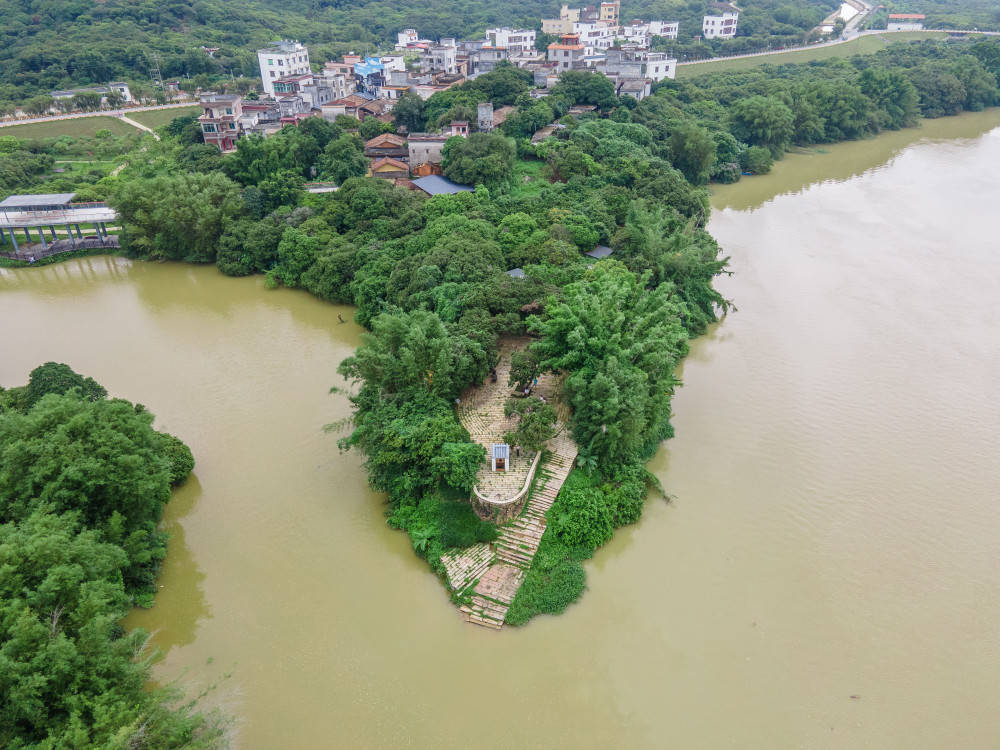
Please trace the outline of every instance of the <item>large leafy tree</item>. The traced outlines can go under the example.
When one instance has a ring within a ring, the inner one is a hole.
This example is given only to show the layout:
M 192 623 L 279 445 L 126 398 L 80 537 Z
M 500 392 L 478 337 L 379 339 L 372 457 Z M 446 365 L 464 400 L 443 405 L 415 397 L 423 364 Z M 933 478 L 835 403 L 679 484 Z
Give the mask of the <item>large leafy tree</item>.
M 364 407 L 379 399 L 388 398 L 412 389 L 418 389 L 449 401 L 453 400 L 468 383 L 482 379 L 489 370 L 487 354 L 481 345 L 463 336 L 452 334 L 438 316 L 424 310 L 398 314 L 382 314 L 373 321 L 371 334 L 362 334 L 362 344 L 354 354 L 341 363 L 339 370 L 347 379 L 363 383 L 355 402 Z
M 340 442 L 343 448 L 358 447 L 365 455 L 369 480 L 374 488 L 387 492 L 395 504 L 416 504 L 442 482 L 453 490 L 468 491 L 474 481 L 475 471 L 484 456 L 482 446 L 472 446 L 467 433 L 455 417 L 452 402 L 467 383 L 484 377 L 489 365 L 485 348 L 466 336 L 452 334 L 436 315 L 422 311 L 395 315 L 383 314 L 374 320 L 372 333 L 363 335 L 362 344 L 353 356 L 341 363 L 339 373 L 361 386 L 351 399 L 356 408 L 351 435 Z
M 130 255 L 159 260 L 183 260 L 197 262 L 215 261 L 217 243 L 229 221 L 243 209 L 237 185 L 220 173 L 208 174 L 193 173 L 122 182 L 108 202 L 117 210 L 123 229 L 121 235 L 122 246 Z
M 57 514 L 41 507 L 18 523 L 0 524 L 0 707 L 0 746 L 14 750 L 33 748 L 213 748 L 223 745 L 222 727 L 215 717 L 207 719 L 193 711 L 190 704 L 176 707 L 176 690 L 147 689 L 151 663 L 142 656 L 147 635 L 138 629 L 123 634 L 119 623 L 131 604 L 122 582 L 121 572 L 128 564 L 128 556 L 118 545 L 108 542 L 99 531 L 87 529 L 77 512 Z
M 394 123 L 397 128 L 404 127 L 408 133 L 423 131 L 426 121 L 424 114 L 425 103 L 423 99 L 415 94 L 407 92 L 398 99 L 393 108 Z
M 126 586 L 138 592 L 151 590 L 153 577 L 165 551 L 165 536 L 156 528 L 173 484 L 183 480 L 194 464 L 185 445 L 152 429 L 153 414 L 122 400 L 85 400 L 78 389 L 66 395 L 47 394 L 26 413 L 8 412 L 0 414 L 0 522 L 14 522 L 43 507 L 56 512 L 76 512 L 87 527 L 102 531 L 105 539 L 120 545 L 128 556 L 128 566 L 123 566 Z
M 769 149 L 776 157 L 781 155 L 793 138 L 795 122 L 794 114 L 786 104 L 777 98 L 757 95 L 735 102 L 730 111 L 730 130 L 739 139 L 752 145 L 758 145 Z
M 695 185 L 707 184 L 716 156 L 716 144 L 710 133 L 704 128 L 692 123 L 684 123 L 674 130 L 670 138 L 670 144 L 673 165 L 682 172 L 689 182 Z
M 352 177 L 360 177 L 365 175 L 368 169 L 368 162 L 363 153 L 363 143 L 357 135 L 351 134 L 344 134 L 328 142 L 319 161 L 321 178 L 331 180 L 339 184 Z
M 687 349 L 687 333 L 681 320 L 686 308 L 670 284 L 661 284 L 651 291 L 646 288 L 648 277 L 637 277 L 617 261 L 603 261 L 583 280 L 566 286 L 562 300 L 550 299 L 543 316 L 532 320 L 532 328 L 542 336 L 533 346 L 542 370 L 569 372 L 564 389 L 573 408 L 571 427 L 582 452 L 596 457 L 601 466 L 612 467 L 642 459 L 669 433 L 670 399 L 675 383 L 672 372 Z
M 515 151 L 513 144 L 505 137 L 497 133 L 472 133 L 466 138 L 456 136 L 446 142 L 443 149 L 442 171 L 445 176 L 456 182 L 467 185 L 476 185 L 481 184 L 491 190 L 504 189 L 512 182 Z
M 868 68 L 859 75 L 859 85 L 862 93 L 870 99 L 876 108 L 878 122 L 880 126 L 889 129 L 897 129 L 914 125 L 919 117 L 919 96 L 915 87 L 902 70 L 894 68 Z
M 599 74 L 582 71 L 566 71 L 561 74 L 558 82 L 551 92 L 552 96 L 563 98 L 571 105 L 594 105 L 603 110 L 609 109 L 615 105 L 616 101 L 614 86 L 608 78 Z

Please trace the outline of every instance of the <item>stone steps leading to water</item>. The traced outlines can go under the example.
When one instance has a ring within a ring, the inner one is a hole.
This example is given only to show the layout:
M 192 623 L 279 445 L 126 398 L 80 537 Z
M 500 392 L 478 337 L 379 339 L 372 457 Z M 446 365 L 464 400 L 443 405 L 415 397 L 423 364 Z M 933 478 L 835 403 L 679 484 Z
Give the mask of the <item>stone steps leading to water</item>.
M 547 525 L 546 517 L 574 463 L 578 450 L 564 427 L 569 408 L 559 401 L 560 381 L 550 374 L 540 377 L 535 392 L 542 394 L 554 404 L 560 416 L 559 433 L 548 442 L 548 452 L 538 468 L 535 484 L 520 514 L 508 524 L 498 529 L 498 538 L 491 546 L 477 545 L 459 554 L 441 557 L 453 591 L 465 591 L 472 586 L 470 599 L 460 609 L 468 622 L 497 630 L 502 627 L 508 609 L 533 561 Z M 463 394 L 458 408 L 459 418 L 474 440 L 488 449 L 491 443 L 502 442 L 505 433 L 516 428 L 516 419 L 504 416 L 504 405 L 513 390 L 507 385 L 511 354 L 526 347 L 529 339 L 504 339 L 501 344 L 496 383 L 491 381 L 468 390 Z M 488 466 L 482 468 L 477 477 L 477 488 L 485 497 L 514 497 L 522 488 L 533 458 L 533 454 L 523 451 L 520 456 L 512 455 L 510 473 L 493 473 Z

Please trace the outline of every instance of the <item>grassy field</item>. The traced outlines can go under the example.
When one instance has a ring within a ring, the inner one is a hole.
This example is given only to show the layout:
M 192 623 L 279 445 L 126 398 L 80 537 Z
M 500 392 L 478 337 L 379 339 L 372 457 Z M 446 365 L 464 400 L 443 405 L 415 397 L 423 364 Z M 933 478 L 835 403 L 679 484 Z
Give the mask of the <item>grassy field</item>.
M 841 44 L 796 51 L 686 65 L 678 65 L 676 78 L 681 79 L 716 72 L 730 72 L 750 69 L 767 64 L 775 65 L 806 62 L 841 57 L 848 57 L 859 54 L 870 54 L 886 47 L 889 43 L 907 41 L 918 39 L 923 40 L 937 38 L 944 38 L 946 34 L 939 32 L 896 32 L 889 34 L 863 36 Z
M 540 161 L 531 161 L 519 160 L 515 162 L 514 175 L 514 186 L 513 194 L 519 197 L 532 196 L 540 193 L 547 181 L 542 175 L 544 163 Z
M 138 112 L 128 115 L 130 119 L 132 119 L 148 127 L 155 129 L 167 124 L 175 118 L 190 115 L 196 115 L 200 113 L 200 109 L 197 105 L 192 107 L 176 108 Z
M 82 136 L 94 136 L 98 130 L 107 129 L 118 135 L 125 135 L 137 132 L 135 128 L 112 117 L 98 116 L 77 118 L 12 126 L 0 128 L 0 136 L 14 136 L 18 138 L 38 138 L 57 137 L 65 135 L 77 137 Z
M 98 170 L 106 174 L 115 166 L 114 160 L 104 160 L 98 159 L 88 160 L 84 158 L 74 157 L 74 158 L 63 160 L 55 160 L 54 168 L 65 170 L 64 174 L 85 173 L 89 172 L 93 170 Z

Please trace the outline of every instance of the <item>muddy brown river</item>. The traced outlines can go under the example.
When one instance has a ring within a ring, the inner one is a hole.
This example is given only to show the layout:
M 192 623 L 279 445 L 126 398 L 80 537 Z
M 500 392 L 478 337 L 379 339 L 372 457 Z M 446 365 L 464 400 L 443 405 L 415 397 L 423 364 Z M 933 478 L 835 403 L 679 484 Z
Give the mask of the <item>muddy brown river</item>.
M 158 414 L 157 426 L 183 437 L 197 457 L 196 473 L 169 505 L 164 523 L 172 535 L 155 608 L 131 614 L 126 624 L 149 629 L 163 654 L 156 676 L 214 689 L 207 700 L 232 715 L 238 748 L 606 748 L 994 748 L 1000 741 L 1000 459 L 1000 407 L 995 385 L 1000 366 L 1000 111 L 927 122 L 923 128 L 789 156 L 770 175 L 715 189 L 711 230 L 732 258 L 733 275 L 718 286 L 740 308 L 693 346 L 674 405 L 676 435 L 649 464 L 675 499 L 650 499 L 642 523 L 624 530 L 587 565 L 588 591 L 567 613 L 496 633 L 466 625 L 403 535 L 385 527 L 380 497 L 368 491 L 357 454 L 341 454 L 321 426 L 347 416 L 346 400 L 328 393 L 338 364 L 359 342 L 350 312 L 292 290 L 265 290 L 261 279 L 229 279 L 210 269 L 96 256 L 41 268 L 0 271 L 0 385 L 17 385 L 39 362 L 60 360 Z

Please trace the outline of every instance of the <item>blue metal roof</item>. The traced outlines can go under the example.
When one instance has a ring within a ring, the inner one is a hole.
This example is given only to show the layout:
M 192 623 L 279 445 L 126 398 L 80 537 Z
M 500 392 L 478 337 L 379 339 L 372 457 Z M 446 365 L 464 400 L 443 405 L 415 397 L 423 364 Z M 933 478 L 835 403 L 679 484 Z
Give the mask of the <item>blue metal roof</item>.
M 515 268 L 508 271 L 508 275 L 514 278 L 524 278 L 525 274 L 523 268 Z
M 355 73 L 363 76 L 367 76 L 377 72 L 384 71 L 384 67 L 379 58 L 369 57 L 363 62 L 355 63 L 354 68 Z
M 438 175 L 432 175 L 412 180 L 413 184 L 431 196 L 445 194 L 454 194 L 459 192 L 472 191 L 471 187 L 458 184 Z

